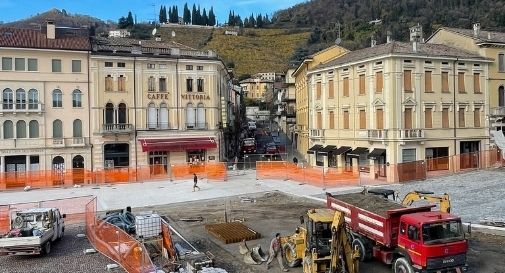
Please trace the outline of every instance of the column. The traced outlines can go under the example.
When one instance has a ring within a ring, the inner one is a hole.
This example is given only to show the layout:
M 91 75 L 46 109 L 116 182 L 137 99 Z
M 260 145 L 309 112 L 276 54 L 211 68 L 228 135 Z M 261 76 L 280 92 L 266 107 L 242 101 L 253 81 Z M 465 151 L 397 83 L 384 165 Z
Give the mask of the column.
M 5 158 L 4 156 L 0 156 L 0 173 L 3 173 L 5 170 Z
M 26 155 L 25 171 L 28 172 L 30 171 L 30 155 Z

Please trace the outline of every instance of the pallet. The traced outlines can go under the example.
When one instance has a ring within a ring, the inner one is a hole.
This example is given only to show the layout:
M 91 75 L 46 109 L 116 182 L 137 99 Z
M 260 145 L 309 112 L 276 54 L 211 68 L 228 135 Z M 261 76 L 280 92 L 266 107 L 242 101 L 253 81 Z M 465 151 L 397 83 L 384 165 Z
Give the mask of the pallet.
M 261 238 L 261 234 L 248 227 L 241 223 L 237 222 L 232 222 L 230 223 L 209 224 L 205 226 L 206 230 L 215 237 L 226 244 L 235 243 L 240 242 L 244 240 L 248 241 L 249 240 L 253 240 Z

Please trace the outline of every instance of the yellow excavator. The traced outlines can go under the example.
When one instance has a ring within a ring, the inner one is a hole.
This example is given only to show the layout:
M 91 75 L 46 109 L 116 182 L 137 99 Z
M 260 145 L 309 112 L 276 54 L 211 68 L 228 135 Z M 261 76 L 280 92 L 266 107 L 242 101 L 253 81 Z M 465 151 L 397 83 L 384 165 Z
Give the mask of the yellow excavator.
M 402 205 L 407 206 L 411 206 L 415 202 L 422 200 L 424 200 L 432 204 L 438 205 L 440 212 L 450 213 L 451 209 L 451 204 L 449 194 L 445 193 L 441 196 L 434 195 L 434 192 L 428 191 L 412 191 L 405 195 L 405 196 L 401 202 Z M 396 201 L 399 200 L 398 195 L 394 190 L 386 189 L 368 189 L 367 192 L 372 194 L 379 195 L 387 199 L 391 199 Z
M 285 262 L 289 267 L 296 267 L 303 263 L 303 273 L 359 273 L 359 250 L 353 250 L 346 232 L 344 217 L 343 213 L 327 209 L 312 209 L 307 212 L 307 217 L 300 217 L 302 226 L 298 227 L 293 235 L 280 238 L 284 254 Z

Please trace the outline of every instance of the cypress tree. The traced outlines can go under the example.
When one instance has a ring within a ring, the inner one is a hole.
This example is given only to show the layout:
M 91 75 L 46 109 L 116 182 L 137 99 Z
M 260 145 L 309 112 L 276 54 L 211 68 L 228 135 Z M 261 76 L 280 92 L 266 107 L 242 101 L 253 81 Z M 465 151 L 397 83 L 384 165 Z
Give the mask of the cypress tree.
M 192 24 L 195 25 L 197 24 L 197 18 L 196 11 L 197 13 L 196 6 L 197 5 L 193 4 L 192 13 L 191 20 L 192 18 Z
M 185 3 L 184 7 L 183 16 L 183 20 L 185 24 L 190 24 L 191 22 L 191 13 L 188 7 L 187 3 Z
M 214 26 L 216 25 L 216 19 L 213 9 L 213 8 L 212 6 L 209 12 L 209 25 Z
M 207 14 L 205 7 L 203 10 L 202 21 L 202 25 L 209 25 L 209 22 Z
M 134 23 L 133 16 L 130 10 L 128 13 L 127 20 L 127 24 L 129 27 L 133 27 Z
M 176 6 L 175 5 L 173 10 L 174 16 L 174 23 L 179 23 L 179 18 L 178 7 Z

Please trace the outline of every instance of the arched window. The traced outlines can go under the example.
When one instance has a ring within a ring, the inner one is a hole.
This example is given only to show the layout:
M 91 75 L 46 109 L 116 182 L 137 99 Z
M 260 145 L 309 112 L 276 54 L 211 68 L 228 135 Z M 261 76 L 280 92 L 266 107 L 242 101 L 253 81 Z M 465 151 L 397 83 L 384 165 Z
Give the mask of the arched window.
M 105 124 L 114 124 L 114 105 L 111 103 L 107 103 L 105 107 L 105 115 L 104 120 L 105 118 Z
M 74 108 L 77 107 L 82 107 L 82 93 L 81 91 L 76 89 L 76 90 L 73 91 L 72 96 L 72 105 Z
M 195 111 L 192 103 L 190 103 L 187 105 L 186 112 L 186 127 L 189 129 L 191 129 L 195 127 Z
M 16 138 L 25 138 L 27 137 L 26 126 L 26 122 L 23 120 L 19 120 L 16 124 Z
M 4 122 L 3 127 L 3 135 L 4 139 L 10 139 L 14 138 L 13 126 L 13 122 L 9 120 L 8 120 Z
M 201 129 L 205 129 L 206 127 L 206 126 L 205 107 L 204 107 L 203 103 L 199 103 L 197 107 L 197 128 Z
M 21 89 L 17 89 L 16 92 L 16 109 L 25 109 L 26 107 L 26 94 L 25 90 Z
M 13 97 L 13 93 L 11 89 L 8 88 L 3 90 L 3 109 L 13 109 L 13 102 L 14 104 Z
M 59 139 L 63 138 L 62 127 L 62 121 L 58 119 L 53 121 L 53 138 L 55 139 Z
M 30 89 L 28 92 L 28 109 L 38 109 L 38 91 L 34 89 Z
M 53 107 L 62 107 L 62 94 L 61 90 L 57 89 L 55 89 L 52 94 L 52 103 Z
M 29 137 L 32 138 L 38 138 L 39 136 L 39 125 L 38 121 L 34 120 L 31 120 L 29 123 Z
M 73 138 L 82 137 L 82 121 L 79 119 L 77 119 L 73 121 Z
M 154 103 L 150 103 L 148 106 L 148 129 L 156 129 L 157 127 L 157 111 Z
M 165 103 L 161 103 L 160 106 L 159 118 L 159 122 L 161 129 L 167 129 L 169 128 L 168 119 L 168 111 L 167 104 Z
M 124 103 L 120 103 L 118 106 L 118 124 L 126 124 L 127 122 L 127 117 L 126 104 Z

